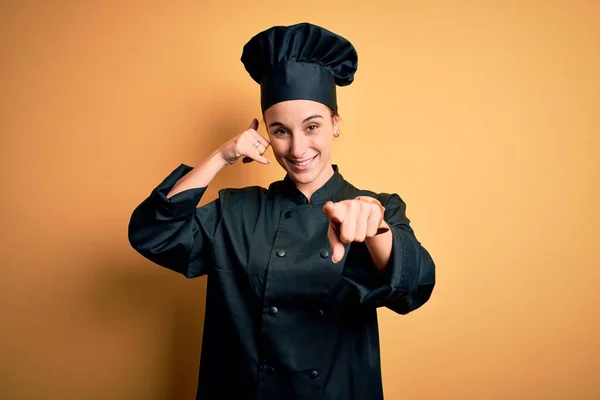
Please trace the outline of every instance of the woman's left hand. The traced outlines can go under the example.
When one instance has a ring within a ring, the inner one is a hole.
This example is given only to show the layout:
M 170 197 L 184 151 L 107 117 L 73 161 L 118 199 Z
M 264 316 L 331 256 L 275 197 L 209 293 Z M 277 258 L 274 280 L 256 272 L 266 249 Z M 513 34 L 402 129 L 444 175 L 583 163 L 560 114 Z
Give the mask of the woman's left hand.
M 360 196 L 354 199 L 341 201 L 336 203 L 329 201 L 323 206 L 323 211 L 329 219 L 328 238 L 333 252 L 332 256 L 333 262 L 339 262 L 343 257 L 345 252 L 344 245 L 353 242 L 363 242 L 367 239 L 389 230 L 388 225 L 384 222 L 383 216 L 385 209 L 377 199 L 367 196 Z

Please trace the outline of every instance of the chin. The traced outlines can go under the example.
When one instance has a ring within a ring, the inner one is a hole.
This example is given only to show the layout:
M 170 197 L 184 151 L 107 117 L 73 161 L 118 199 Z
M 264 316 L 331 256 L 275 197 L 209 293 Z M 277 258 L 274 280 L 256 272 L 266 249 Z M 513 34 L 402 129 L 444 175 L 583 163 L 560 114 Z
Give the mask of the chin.
M 307 184 L 313 182 L 318 175 L 317 174 L 313 172 L 307 173 L 299 173 L 291 171 L 290 175 L 296 183 L 303 184 Z
M 311 183 L 317 179 L 321 174 L 323 170 L 323 165 L 314 165 L 310 170 L 304 171 L 298 171 L 291 169 L 288 170 L 288 172 L 295 182 L 301 184 L 307 184 Z

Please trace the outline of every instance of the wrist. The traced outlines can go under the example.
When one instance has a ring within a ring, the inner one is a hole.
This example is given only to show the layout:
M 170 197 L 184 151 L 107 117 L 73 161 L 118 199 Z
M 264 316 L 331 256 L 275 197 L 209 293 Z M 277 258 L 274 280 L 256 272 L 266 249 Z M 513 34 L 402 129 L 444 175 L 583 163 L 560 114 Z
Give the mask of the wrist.
M 229 165 L 231 165 L 231 163 L 227 161 L 223 155 L 222 149 L 220 148 L 219 148 L 213 152 L 209 158 L 209 162 L 213 165 L 221 167 L 219 169 L 223 168 Z

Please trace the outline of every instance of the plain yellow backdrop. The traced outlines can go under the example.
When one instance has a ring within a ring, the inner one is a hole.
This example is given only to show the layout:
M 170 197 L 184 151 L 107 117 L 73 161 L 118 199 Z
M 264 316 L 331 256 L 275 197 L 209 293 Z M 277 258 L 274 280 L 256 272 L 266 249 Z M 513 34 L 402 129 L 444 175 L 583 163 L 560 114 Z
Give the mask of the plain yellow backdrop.
M 600 399 L 600 264 L 598 260 L 600 183 L 600 2 L 594 1 L 338 1 L 64 1 L 1 1 L 0 6 L 0 160 L 1 166 L 0 399 L 172 400 L 194 398 L 204 311 L 205 279 L 188 280 L 148 262 L 129 247 L 126 228 L 131 212 L 178 163 L 197 164 L 225 140 L 242 131 L 259 112 L 259 90 L 239 61 L 243 44 L 253 35 L 269 26 L 309 21 L 326 27 L 352 40 L 360 55 L 355 84 L 338 91 L 343 133 L 335 142 L 334 159 L 344 176 L 358 187 L 401 194 L 417 235 L 438 263 L 437 286 L 429 303 L 412 314 L 402 317 L 384 309 L 379 312 L 384 383 L 386 399 Z M 213 199 L 218 188 L 268 184 L 284 175 L 277 163 L 267 166 L 237 164 L 218 175 L 204 200 Z

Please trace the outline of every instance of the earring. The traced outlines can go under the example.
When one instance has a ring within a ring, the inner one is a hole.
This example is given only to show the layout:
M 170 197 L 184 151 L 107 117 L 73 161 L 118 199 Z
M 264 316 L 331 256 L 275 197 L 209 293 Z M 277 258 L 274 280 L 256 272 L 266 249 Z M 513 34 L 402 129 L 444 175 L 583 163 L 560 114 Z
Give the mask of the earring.
M 335 138 L 339 137 L 340 134 L 339 129 L 334 133 L 333 137 L 334 135 L 334 139 Z

